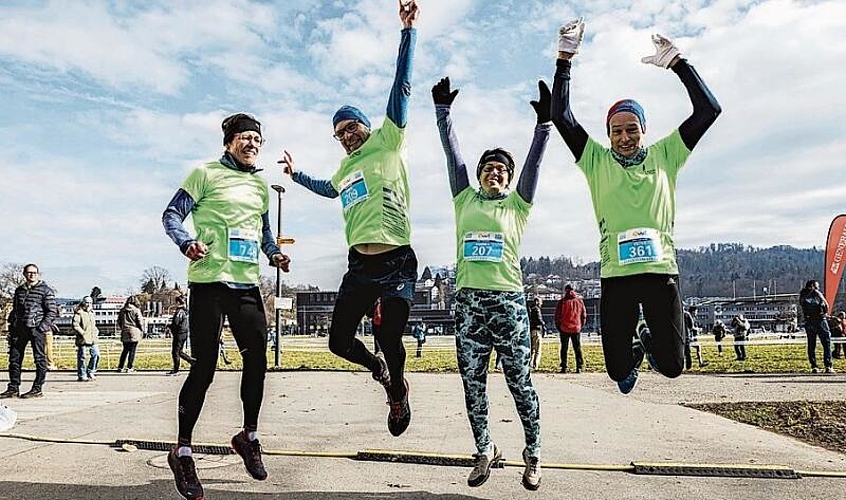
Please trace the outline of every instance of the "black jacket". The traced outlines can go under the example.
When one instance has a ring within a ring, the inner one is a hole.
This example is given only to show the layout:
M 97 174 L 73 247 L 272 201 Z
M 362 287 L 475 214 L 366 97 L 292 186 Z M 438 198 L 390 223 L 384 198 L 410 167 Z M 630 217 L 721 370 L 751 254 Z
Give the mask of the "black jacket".
M 179 338 L 187 338 L 189 334 L 189 322 L 187 309 L 183 307 L 179 307 L 173 315 L 170 326 L 171 336 Z
M 534 330 L 536 329 L 543 330 L 545 326 L 544 323 L 540 307 L 532 306 L 529 309 L 529 315 L 530 329 Z
M 43 333 L 50 331 L 54 321 L 58 315 L 58 309 L 56 303 L 54 290 L 42 280 L 31 288 L 26 284 L 21 285 L 15 290 L 13 300 L 13 307 L 8 319 L 12 333 L 28 328 L 35 329 Z

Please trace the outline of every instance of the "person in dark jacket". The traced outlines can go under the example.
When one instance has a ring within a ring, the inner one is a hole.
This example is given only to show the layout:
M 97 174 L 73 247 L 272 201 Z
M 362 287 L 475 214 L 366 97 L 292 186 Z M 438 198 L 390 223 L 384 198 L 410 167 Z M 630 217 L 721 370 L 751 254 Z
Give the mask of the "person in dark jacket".
M 704 367 L 709 364 L 703 361 L 701 350 L 697 337 L 700 330 L 696 323 L 696 314 L 698 310 L 697 306 L 690 306 L 684 314 L 685 338 L 684 350 L 685 364 L 685 368 L 689 371 L 692 367 L 692 353 L 691 348 L 695 349 L 699 368 Z
M 817 336 L 823 348 L 823 360 L 826 373 L 834 373 L 831 354 L 831 333 L 825 317 L 829 309 L 827 301 L 819 290 L 819 283 L 815 280 L 808 280 L 800 292 L 799 299 L 804 318 L 807 341 L 807 353 L 812 373 L 819 373 L 815 353 Z
M 121 332 L 121 341 L 123 345 L 123 349 L 119 361 L 117 371 L 123 373 L 134 372 L 134 363 L 136 351 L 138 344 L 142 338 L 145 330 L 141 313 L 139 299 L 135 296 L 129 296 L 118 315 L 118 326 Z
M 576 373 L 581 373 L 584 366 L 584 361 L 581 348 L 580 335 L 581 329 L 587 320 L 586 310 L 583 300 L 575 291 L 569 283 L 565 288 L 565 294 L 556 305 L 554 316 L 554 323 L 560 335 L 561 348 L 560 353 L 560 373 L 567 373 L 568 344 L 572 340 L 576 364 Z
M 177 308 L 172 317 L 170 325 L 168 327 L 170 331 L 172 340 L 172 355 L 173 367 L 171 371 L 166 374 L 170 375 L 174 375 L 179 372 L 181 363 L 180 359 L 193 360 L 184 351 L 184 347 L 189 335 L 189 328 L 188 313 L 185 304 L 185 298 L 180 295 L 175 298 Z
M 529 317 L 531 341 L 530 366 L 532 370 L 538 370 L 542 353 L 542 339 L 545 329 L 544 321 L 542 316 L 541 305 L 542 303 L 540 297 L 535 297 L 531 303 L 529 310 Z
M 26 398 L 41 397 L 47 370 L 47 360 L 45 352 L 45 337 L 58 314 L 54 290 L 39 278 L 39 267 L 34 264 L 27 264 L 23 269 L 25 282 L 15 290 L 13 298 L 13 308 L 8 318 L 9 328 L 9 381 L 6 392 L 0 393 L 0 399 L 21 397 Z M 36 369 L 35 379 L 30 391 L 20 396 L 19 388 L 21 383 L 21 366 L 27 343 L 31 343 Z

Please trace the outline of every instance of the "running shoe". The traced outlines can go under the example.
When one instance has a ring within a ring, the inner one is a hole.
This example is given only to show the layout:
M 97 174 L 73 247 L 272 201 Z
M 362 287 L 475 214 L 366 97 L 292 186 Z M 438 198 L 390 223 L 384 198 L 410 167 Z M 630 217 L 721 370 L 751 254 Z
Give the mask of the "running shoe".
M 493 464 L 502 458 L 502 454 L 494 443 L 492 457 L 489 457 L 485 454 L 474 454 L 474 467 L 467 479 L 468 486 L 472 487 L 476 487 L 480 486 L 486 482 L 490 475 L 490 470 Z
M 202 500 L 204 496 L 203 489 L 196 472 L 195 464 L 191 456 L 180 457 L 176 455 L 177 448 L 175 447 L 168 453 L 168 463 L 174 475 L 176 488 L 179 494 L 188 500 Z
M 533 457 L 528 455 L 528 449 L 523 449 L 523 459 L 526 466 L 525 467 L 522 478 L 522 484 L 526 489 L 534 491 L 538 489 L 541 481 L 541 469 L 539 459 L 538 457 Z
M 389 391 L 388 404 L 390 408 L 387 421 L 389 432 L 396 437 L 400 436 L 409 426 L 411 418 L 411 412 L 408 398 L 409 392 L 409 388 L 407 380 L 403 379 L 405 387 L 405 394 L 400 401 L 394 401 L 391 397 Z
M 267 473 L 262 461 L 261 446 L 258 440 L 249 441 L 242 431 L 233 436 L 231 440 L 231 446 L 236 453 L 243 459 L 246 470 L 255 480 L 265 480 L 267 477 Z
M 825 373 L 836 373 L 836 370 L 832 367 L 830 366 L 825 368 Z
M 630 373 L 626 378 L 622 380 L 617 382 L 620 393 L 627 394 L 631 392 L 635 386 L 638 378 L 639 372 L 638 368 L 634 367 Z
M 38 398 L 43 397 L 43 393 L 41 389 L 39 388 L 33 388 L 28 392 L 21 395 L 20 396 L 21 399 L 23 399 Z
M 17 398 L 21 397 L 18 389 L 7 389 L 7 390 L 1 393 L 0 394 L 0 399 Z

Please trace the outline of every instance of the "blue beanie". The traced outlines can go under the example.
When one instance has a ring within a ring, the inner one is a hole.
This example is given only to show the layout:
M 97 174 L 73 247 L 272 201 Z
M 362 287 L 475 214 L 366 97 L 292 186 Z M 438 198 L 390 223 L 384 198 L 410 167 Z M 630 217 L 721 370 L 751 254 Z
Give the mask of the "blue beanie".
M 645 113 L 641 105 L 636 101 L 632 99 L 624 99 L 614 103 L 608 111 L 606 119 L 606 133 L 610 136 L 610 120 L 613 115 L 622 112 L 629 112 L 636 115 L 640 123 L 641 132 L 645 132 L 646 121 L 645 118 Z
M 370 122 L 364 113 L 356 107 L 348 105 L 344 105 L 336 111 L 333 117 L 333 127 L 337 125 L 340 121 L 347 120 L 355 120 L 360 122 L 365 125 L 368 129 L 371 128 Z

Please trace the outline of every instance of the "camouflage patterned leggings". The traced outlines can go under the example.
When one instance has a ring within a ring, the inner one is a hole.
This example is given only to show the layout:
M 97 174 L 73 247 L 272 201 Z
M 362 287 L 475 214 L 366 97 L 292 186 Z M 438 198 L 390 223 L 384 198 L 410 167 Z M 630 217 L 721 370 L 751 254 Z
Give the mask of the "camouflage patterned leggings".
M 523 426 L 529 456 L 539 456 L 540 442 L 539 403 L 537 394 L 531 382 L 529 366 L 530 346 L 529 325 L 524 294 L 520 292 L 510 292 L 463 289 L 456 293 L 456 336 L 457 360 L 464 388 L 466 407 L 478 453 L 489 452 L 492 446 L 488 423 L 489 403 L 486 391 L 487 373 L 492 349 L 496 349 L 501 358 L 507 385 L 515 401 L 516 407 Z

